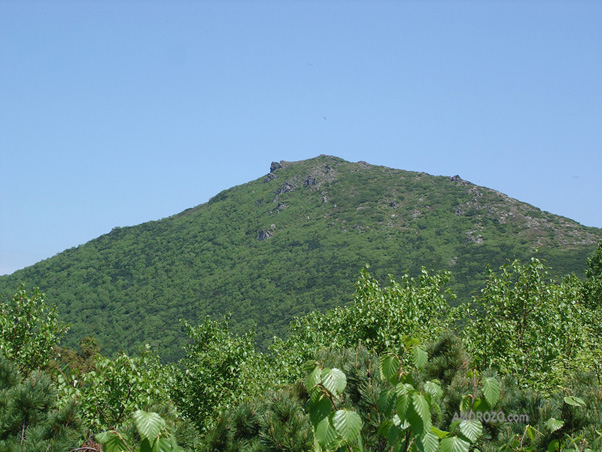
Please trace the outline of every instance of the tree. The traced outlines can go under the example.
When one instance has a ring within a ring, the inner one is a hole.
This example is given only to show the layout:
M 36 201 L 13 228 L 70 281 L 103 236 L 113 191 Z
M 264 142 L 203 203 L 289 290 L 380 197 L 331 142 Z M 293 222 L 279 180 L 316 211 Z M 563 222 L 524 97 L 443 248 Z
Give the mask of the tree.
M 171 391 L 172 398 L 180 410 L 186 417 L 194 422 L 200 432 L 206 432 L 214 423 L 220 410 L 234 406 L 248 397 L 252 397 L 264 390 L 270 374 L 262 354 L 256 351 L 253 335 L 249 333 L 242 336 L 234 336 L 229 333 L 228 316 L 222 321 L 214 321 L 207 317 L 203 323 L 197 327 L 183 323 L 192 342 L 188 345 L 186 358 L 181 361 L 181 368 L 177 370 L 177 377 Z
M 587 260 L 588 267 L 585 274 L 586 277 L 584 286 L 585 290 L 585 297 L 589 307 L 593 309 L 602 309 L 602 242 L 600 242 L 594 254 Z
M 55 388 L 49 377 L 39 369 L 29 373 L 24 379 L 14 363 L 0 356 L 0 450 L 4 452 L 20 452 L 24 451 L 37 452 L 62 452 L 76 448 L 80 437 L 80 421 L 75 404 L 71 402 L 60 408 L 57 407 L 57 396 Z
M 16 293 L 7 300 L 0 300 L 0 354 L 15 361 L 22 372 L 28 373 L 36 369 L 42 369 L 46 367 L 54 353 L 54 349 L 68 328 L 59 322 L 56 308 L 46 303 L 44 294 L 35 288 L 32 294 L 28 294 L 22 284 Z
M 406 274 L 398 283 L 390 276 L 389 286 L 383 286 L 369 274 L 367 266 L 361 272 L 355 285 L 356 291 L 353 303 L 343 307 L 338 307 L 324 313 L 314 311 L 303 317 L 295 319 L 291 325 L 291 337 L 286 341 L 276 340 L 272 348 L 274 354 L 283 357 L 283 361 L 288 360 L 288 364 L 282 363 L 279 367 L 290 367 L 292 377 L 300 377 L 300 365 L 312 358 L 321 347 L 353 347 L 362 342 L 369 350 L 379 353 L 402 346 L 406 336 L 416 337 L 425 342 L 434 341 L 448 326 L 449 298 L 456 297 L 445 288 L 449 280 L 449 273 L 441 272 L 431 274 L 424 268 L 416 279 Z
M 586 341 L 584 330 L 583 300 L 579 284 L 571 277 L 560 283 L 548 279 L 548 269 L 534 257 L 529 264 L 523 265 L 517 260 L 500 268 L 499 275 L 490 270 L 488 280 L 479 297 L 471 304 L 458 308 L 465 323 L 461 333 L 469 352 L 473 355 L 476 365 L 482 369 L 490 367 L 504 374 L 517 376 L 523 385 L 533 385 L 540 388 L 552 388 L 567 378 L 566 371 L 578 367 L 579 353 Z
M 587 260 L 588 266 L 583 284 L 583 291 L 585 302 L 585 314 L 584 330 L 587 335 L 587 348 L 583 354 L 583 359 L 590 363 L 589 368 L 595 372 L 599 384 L 602 384 L 602 328 L 599 320 L 602 309 L 602 242 L 600 242 L 595 253 Z
M 125 421 L 138 409 L 149 409 L 159 406 L 169 406 L 168 388 L 171 383 L 171 377 L 166 367 L 160 365 L 157 358 L 147 350 L 138 356 L 131 357 L 123 352 L 113 359 L 101 356 L 96 356 L 95 369 L 71 380 L 58 379 L 64 383 L 61 387 L 63 397 L 71 397 L 80 401 L 82 418 L 86 421 L 87 426 L 93 429 L 106 429 L 115 428 Z
M 446 407 L 468 416 L 471 412 L 492 410 L 499 398 L 500 388 L 496 379 L 472 374 L 470 379 L 463 379 L 464 384 L 455 388 L 462 395 L 453 407 L 443 402 L 447 397 L 448 386 L 428 377 L 430 372 L 449 374 L 457 364 L 456 372 L 464 372 L 463 364 L 455 360 L 441 361 L 428 371 L 425 366 L 428 361 L 427 353 L 415 339 L 407 339 L 404 346 L 396 353 L 379 356 L 360 345 L 353 348 L 337 348 L 323 349 L 303 368 L 308 372 L 303 381 L 272 391 L 222 413 L 215 428 L 208 435 L 204 450 L 218 451 L 285 451 L 294 452 L 311 450 L 315 452 L 338 451 L 451 451 L 464 452 L 481 437 L 485 426 L 478 420 L 451 420 L 452 415 L 442 415 L 441 408 Z M 447 346 L 453 347 L 446 335 Z

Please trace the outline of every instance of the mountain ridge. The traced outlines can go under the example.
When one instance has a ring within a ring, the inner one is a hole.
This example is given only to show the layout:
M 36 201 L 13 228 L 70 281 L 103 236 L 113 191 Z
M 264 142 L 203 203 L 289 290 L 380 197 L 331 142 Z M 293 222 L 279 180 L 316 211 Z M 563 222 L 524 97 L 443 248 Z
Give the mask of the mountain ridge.
M 153 343 L 168 360 L 176 358 L 176 344 L 181 345 L 183 337 L 178 320 L 199 321 L 204 315 L 221 316 L 230 310 L 236 332 L 257 326 L 258 341 L 265 346 L 274 334 L 284 334 L 291 318 L 314 309 L 326 309 L 351 301 L 354 279 L 362 266 L 369 262 L 376 277 L 383 278 L 390 273 L 397 277 L 404 273 L 417 274 L 422 266 L 453 272 L 453 288 L 464 302 L 484 278 L 487 263 L 494 268 L 509 259 L 530 257 L 536 251 L 560 274 L 583 271 L 587 257 L 602 238 L 602 229 L 583 226 L 572 220 L 548 213 L 489 188 L 481 187 L 456 176 L 437 176 L 374 165 L 364 162 L 352 163 L 333 156 L 322 155 L 309 160 L 273 162 L 268 173 L 255 180 L 223 190 L 208 201 L 166 218 L 113 230 L 79 246 L 0 279 L 0 293 L 10 294 L 22 280 L 28 286 L 39 286 L 57 306 L 63 319 L 74 324 L 66 342 L 73 346 L 84 335 L 95 334 L 108 352 L 135 350 L 145 342 Z

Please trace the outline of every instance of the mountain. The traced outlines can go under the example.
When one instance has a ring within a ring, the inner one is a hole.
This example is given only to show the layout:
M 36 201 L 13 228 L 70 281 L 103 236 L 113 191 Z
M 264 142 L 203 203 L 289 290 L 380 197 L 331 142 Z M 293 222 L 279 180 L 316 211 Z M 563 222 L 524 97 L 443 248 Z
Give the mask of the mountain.
M 29 287 L 38 285 L 58 308 L 63 321 L 73 324 L 66 343 L 74 346 L 80 338 L 93 333 L 108 353 L 137 350 L 145 341 L 155 346 L 166 360 L 177 358 L 184 340 L 180 318 L 195 322 L 207 315 L 220 316 L 231 310 L 234 331 L 244 331 L 256 325 L 258 343 L 265 346 L 273 335 L 284 335 L 291 318 L 315 309 L 322 310 L 351 301 L 353 284 L 361 267 L 369 262 L 372 275 L 384 280 L 387 275 L 417 274 L 422 267 L 453 272 L 452 287 L 461 303 L 481 287 L 488 263 L 494 268 L 513 258 L 528 259 L 537 248 L 538 258 L 544 258 L 558 276 L 572 272 L 581 274 L 591 253 L 602 236 L 602 229 L 585 227 L 569 219 L 553 215 L 488 188 L 480 187 L 458 177 L 443 177 L 376 166 L 363 162 L 353 163 L 331 156 L 320 156 L 306 161 L 272 163 L 269 173 L 253 181 L 221 192 L 207 202 L 168 218 L 131 227 L 113 229 L 110 233 L 7 276 L 0 277 L 0 294 L 12 294 L 22 281 Z

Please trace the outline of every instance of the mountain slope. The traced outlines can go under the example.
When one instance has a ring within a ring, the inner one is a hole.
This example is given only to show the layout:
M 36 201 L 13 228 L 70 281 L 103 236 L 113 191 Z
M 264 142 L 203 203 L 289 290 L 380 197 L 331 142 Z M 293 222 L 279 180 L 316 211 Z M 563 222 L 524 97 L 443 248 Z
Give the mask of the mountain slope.
M 304 161 L 273 163 L 267 176 L 221 192 L 206 203 L 172 217 L 127 228 L 118 228 L 88 243 L 0 279 L 0 294 L 12 293 L 20 282 L 41 287 L 58 307 L 63 320 L 73 325 L 67 342 L 72 345 L 88 333 L 97 336 L 107 354 L 122 349 L 133 351 L 145 342 L 153 343 L 167 360 L 178 356 L 183 339 L 179 318 L 195 321 L 206 315 L 221 315 L 231 310 L 235 329 L 242 331 L 257 324 L 258 340 L 265 345 L 274 334 L 283 334 L 291 318 L 314 309 L 325 309 L 350 301 L 355 278 L 361 266 L 369 262 L 376 277 L 418 272 L 421 266 L 452 271 L 460 302 L 480 286 L 487 264 L 498 267 L 508 259 L 530 257 L 535 248 L 559 274 L 581 271 L 602 235 L 602 229 L 584 227 L 573 221 L 550 214 L 489 189 L 477 186 L 456 177 L 435 176 L 346 161 L 327 155 Z

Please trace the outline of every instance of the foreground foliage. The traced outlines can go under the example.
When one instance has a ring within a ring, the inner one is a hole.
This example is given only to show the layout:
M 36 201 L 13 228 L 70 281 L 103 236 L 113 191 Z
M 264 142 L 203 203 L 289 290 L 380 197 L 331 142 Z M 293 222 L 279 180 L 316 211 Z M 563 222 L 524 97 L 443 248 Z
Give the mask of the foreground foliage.
M 73 400 L 66 403 L 61 407 L 58 406 L 57 391 L 49 376 L 38 370 L 32 372 L 25 376 L 19 371 L 14 363 L 0 356 L 0 452 L 63 452 L 70 449 L 76 445 L 80 435 L 81 423 L 77 406 Z
M 183 450 L 178 445 L 175 436 L 169 432 L 165 420 L 158 414 L 154 412 L 146 412 L 142 410 L 137 410 L 133 415 L 133 421 L 135 428 L 135 432 L 140 439 L 139 445 L 134 446 L 136 441 L 133 434 L 128 438 L 121 433 L 114 430 L 103 432 L 96 435 L 96 439 L 103 445 L 103 452 L 178 452 Z
M 480 368 L 493 368 L 505 375 L 517 375 L 521 385 L 550 389 L 566 383 L 577 372 L 595 371 L 599 365 L 591 358 L 600 345 L 599 323 L 593 319 L 600 315 L 585 302 L 581 282 L 574 277 L 568 278 L 559 283 L 550 280 L 546 267 L 535 257 L 527 266 L 516 261 L 501 268 L 499 274 L 490 271 L 488 280 L 480 295 L 474 303 L 460 307 L 460 318 L 463 324 L 461 332 L 469 352 Z
M 22 284 L 14 295 L 4 301 L 0 300 L 0 354 L 14 361 L 22 371 L 45 368 L 48 364 L 53 355 L 54 348 L 68 328 L 59 322 L 57 310 L 45 302 L 45 297 L 38 289 L 34 289 L 30 296 Z
M 407 276 L 384 287 L 363 268 L 358 279 L 352 304 L 296 319 L 286 340 L 276 338 L 267 352 L 258 351 L 252 333 L 232 335 L 228 316 L 221 320 L 206 319 L 197 326 L 183 323 L 189 339 L 184 358 L 178 364 L 164 365 L 148 347 L 133 356 L 122 353 L 112 359 L 102 356 L 93 338 L 82 342 L 81 351 L 48 347 L 50 338 L 58 340 L 64 330 L 40 293 L 27 294 L 22 288 L 0 307 L 0 451 L 79 450 L 103 444 L 105 451 L 197 450 L 208 451 L 421 451 L 596 451 L 602 447 L 601 330 L 598 320 L 601 306 L 602 243 L 590 259 L 584 280 L 571 275 L 559 282 L 551 279 L 544 264 L 535 258 L 526 264 L 515 261 L 490 272 L 481 294 L 469 305 L 452 309 L 454 296 L 448 289 L 449 273 L 423 271 L 416 277 Z
M 170 387 L 171 396 L 182 413 L 192 420 L 201 432 L 211 427 L 220 410 L 228 408 L 241 402 L 246 398 L 259 394 L 266 386 L 270 373 L 263 355 L 256 350 L 252 334 L 248 333 L 242 336 L 233 337 L 228 330 L 228 317 L 222 321 L 216 321 L 206 318 L 204 322 L 197 327 L 184 323 L 191 341 L 186 350 L 186 356 L 181 362 L 179 367 L 172 367 L 175 377 Z

